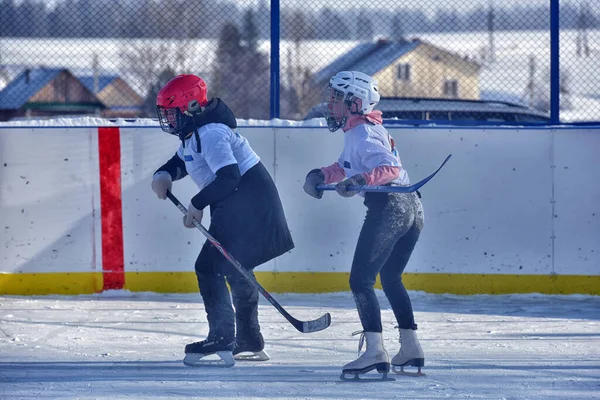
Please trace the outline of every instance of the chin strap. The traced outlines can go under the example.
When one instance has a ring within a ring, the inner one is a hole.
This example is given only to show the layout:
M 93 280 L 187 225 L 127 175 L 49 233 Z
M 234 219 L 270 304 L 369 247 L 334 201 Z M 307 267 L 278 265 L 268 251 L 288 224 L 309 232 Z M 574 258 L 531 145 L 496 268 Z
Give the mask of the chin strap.
M 197 128 L 193 132 L 194 135 L 196 139 L 197 145 L 196 153 L 201 153 L 201 143 Z M 190 133 L 185 134 L 185 136 L 181 135 L 179 137 L 182 143 L 182 145 L 185 149 L 185 140 L 191 136 L 192 132 L 188 132 Z

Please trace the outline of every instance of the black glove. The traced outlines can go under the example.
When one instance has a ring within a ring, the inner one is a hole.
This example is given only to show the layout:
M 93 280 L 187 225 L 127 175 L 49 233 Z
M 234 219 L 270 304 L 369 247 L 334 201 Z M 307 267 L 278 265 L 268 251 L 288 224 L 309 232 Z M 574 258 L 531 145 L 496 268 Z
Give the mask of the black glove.
M 321 169 L 313 169 L 307 174 L 303 188 L 306 193 L 315 198 L 321 199 L 323 195 L 323 190 L 317 190 L 316 186 L 324 183 L 325 177 Z
M 349 186 L 357 186 L 366 185 L 366 179 L 362 174 L 358 174 L 338 183 L 335 188 L 338 194 L 344 197 L 351 197 L 357 194 L 359 192 L 348 191 L 347 188 Z

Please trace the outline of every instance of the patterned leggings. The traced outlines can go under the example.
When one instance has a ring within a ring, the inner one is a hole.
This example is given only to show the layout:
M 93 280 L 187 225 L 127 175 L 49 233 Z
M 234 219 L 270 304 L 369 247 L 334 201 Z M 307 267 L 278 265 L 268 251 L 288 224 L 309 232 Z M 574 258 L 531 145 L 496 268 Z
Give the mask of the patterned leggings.
M 424 218 L 422 204 L 416 193 L 401 194 L 397 193 L 366 193 L 364 203 L 368 209 L 355 252 L 350 275 L 350 285 L 364 331 L 375 332 L 382 332 L 380 305 L 373 289 L 378 273 L 385 294 L 390 303 L 400 329 L 416 329 L 411 302 L 402 280 L 402 274 L 408 262 L 424 224 Z

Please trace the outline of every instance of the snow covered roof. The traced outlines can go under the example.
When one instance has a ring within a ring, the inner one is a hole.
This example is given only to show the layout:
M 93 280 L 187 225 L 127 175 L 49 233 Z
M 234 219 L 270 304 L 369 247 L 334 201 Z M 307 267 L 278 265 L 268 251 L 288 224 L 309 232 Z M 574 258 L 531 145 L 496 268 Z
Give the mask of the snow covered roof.
M 422 42 L 418 40 L 408 41 L 396 41 L 380 40 L 375 42 L 360 43 L 355 47 L 335 60 L 326 67 L 315 73 L 314 78 L 317 83 L 322 83 L 328 80 L 339 71 L 348 70 L 353 70 L 360 71 L 369 75 L 373 75 L 387 66 L 400 57 L 416 48 Z
M 100 92 L 120 76 L 116 75 L 99 75 L 98 78 L 98 88 L 97 92 Z M 94 88 L 94 76 L 78 76 L 78 78 L 85 87 L 93 93 L 95 93 Z
M 27 69 L 23 71 L 4 88 L 0 93 L 0 109 L 9 110 L 14 110 L 19 109 L 25 104 L 46 85 L 50 82 L 62 72 L 68 70 L 59 68 L 37 68 L 35 69 Z

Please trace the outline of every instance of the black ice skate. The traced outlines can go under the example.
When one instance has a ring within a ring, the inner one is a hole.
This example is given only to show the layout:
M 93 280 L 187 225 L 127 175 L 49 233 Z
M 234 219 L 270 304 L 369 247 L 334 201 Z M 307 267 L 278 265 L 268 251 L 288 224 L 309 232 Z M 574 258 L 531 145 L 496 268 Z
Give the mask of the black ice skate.
M 264 350 L 264 340 L 262 335 L 259 331 L 257 334 L 236 339 L 236 343 L 233 352 L 234 359 L 242 361 L 266 361 L 270 359 L 269 355 Z
M 209 335 L 206 340 L 189 344 L 185 348 L 185 357 L 183 362 L 186 366 L 195 367 L 201 366 L 214 367 L 231 367 L 235 365 L 235 361 L 232 354 L 235 342 L 232 340 L 228 340 L 221 336 L 213 335 Z

